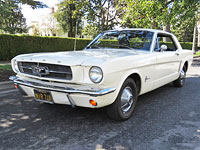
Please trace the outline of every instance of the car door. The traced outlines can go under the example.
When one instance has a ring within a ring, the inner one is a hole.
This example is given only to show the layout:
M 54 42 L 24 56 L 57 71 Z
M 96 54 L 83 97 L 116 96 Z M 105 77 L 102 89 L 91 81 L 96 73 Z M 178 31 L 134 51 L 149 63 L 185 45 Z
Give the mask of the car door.
M 172 35 L 168 34 L 159 33 L 157 34 L 156 45 L 154 51 L 154 52 L 156 55 L 156 67 L 155 65 L 156 75 L 155 86 L 158 87 L 159 87 L 176 79 L 179 71 L 180 61 L 180 57 L 179 50 L 174 40 Z M 164 50 L 161 48 L 163 44 L 166 49 Z

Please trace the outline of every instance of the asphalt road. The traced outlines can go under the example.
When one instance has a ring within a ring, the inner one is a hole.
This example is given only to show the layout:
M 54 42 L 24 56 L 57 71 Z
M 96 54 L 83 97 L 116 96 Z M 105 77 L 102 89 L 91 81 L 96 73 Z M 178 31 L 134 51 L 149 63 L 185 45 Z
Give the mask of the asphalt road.
M 71 107 L 62 105 L 53 105 L 43 104 L 36 102 L 32 99 L 28 98 L 22 98 L 18 92 L 14 88 L 10 83 L 0 84 L 0 150 L 13 149 L 32 149 L 43 150 L 47 149 L 64 150 L 72 150 L 117 149 L 122 150 L 126 149 L 141 150 L 200 150 L 200 66 L 200 59 L 197 59 L 188 73 L 186 83 L 183 88 L 176 88 L 169 84 L 165 86 L 139 97 L 139 100 L 134 115 L 130 120 L 123 122 L 116 122 L 109 119 L 104 112 L 104 109 L 92 109 L 80 108 L 72 109 Z

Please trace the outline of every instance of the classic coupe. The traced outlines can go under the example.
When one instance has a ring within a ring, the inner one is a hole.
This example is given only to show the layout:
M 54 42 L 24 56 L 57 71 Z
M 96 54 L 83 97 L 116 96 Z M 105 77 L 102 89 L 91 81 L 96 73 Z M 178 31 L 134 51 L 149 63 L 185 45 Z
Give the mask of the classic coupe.
M 186 77 L 186 73 L 191 65 L 193 59 L 193 55 L 192 51 L 183 49 L 177 39 L 173 34 L 159 30 L 147 29 L 123 29 L 121 30 L 113 30 L 102 32 L 88 44 L 84 50 L 80 51 L 45 53 L 24 54 L 14 57 L 11 62 L 13 70 L 18 75 L 9 77 L 13 81 L 16 88 L 18 88 L 22 95 L 33 97 L 38 101 L 45 103 L 56 104 L 63 104 L 70 105 L 73 107 L 77 106 L 95 108 L 105 107 L 108 115 L 111 119 L 122 121 L 130 118 L 134 111 L 138 97 L 138 96 L 153 90 L 171 82 L 173 82 L 174 87 L 181 87 L 184 85 Z

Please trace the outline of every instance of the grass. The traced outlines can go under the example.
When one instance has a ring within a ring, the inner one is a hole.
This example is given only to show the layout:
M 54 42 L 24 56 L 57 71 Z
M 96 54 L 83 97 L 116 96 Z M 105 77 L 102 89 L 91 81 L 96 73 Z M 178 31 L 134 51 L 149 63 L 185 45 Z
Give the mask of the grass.
M 193 55 L 196 56 L 200 56 L 200 50 L 198 51 Z
M 12 71 L 12 69 L 11 65 L 7 64 L 3 65 L 0 65 L 0 69 L 3 70 L 8 70 Z

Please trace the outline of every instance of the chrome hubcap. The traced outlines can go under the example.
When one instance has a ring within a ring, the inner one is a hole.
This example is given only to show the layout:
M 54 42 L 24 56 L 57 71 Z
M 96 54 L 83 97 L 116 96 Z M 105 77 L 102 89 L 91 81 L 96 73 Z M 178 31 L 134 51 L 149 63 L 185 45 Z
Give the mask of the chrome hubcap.
M 180 79 L 181 83 L 183 84 L 185 80 L 186 76 L 186 74 L 184 70 L 183 69 L 181 70 Z
M 121 97 L 121 109 L 123 113 L 124 113 L 128 112 L 131 108 L 133 104 L 133 93 L 131 88 L 130 87 L 126 87 L 123 91 Z

